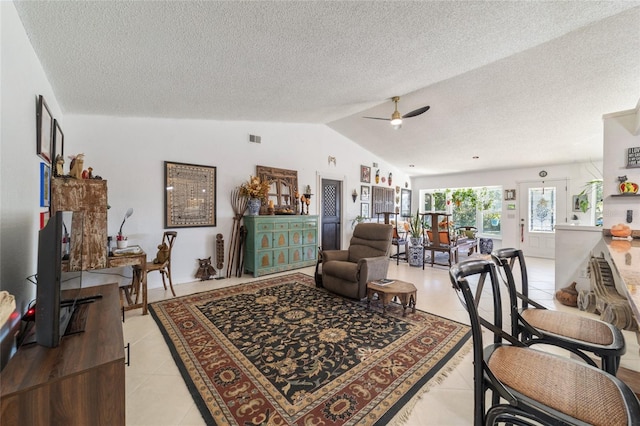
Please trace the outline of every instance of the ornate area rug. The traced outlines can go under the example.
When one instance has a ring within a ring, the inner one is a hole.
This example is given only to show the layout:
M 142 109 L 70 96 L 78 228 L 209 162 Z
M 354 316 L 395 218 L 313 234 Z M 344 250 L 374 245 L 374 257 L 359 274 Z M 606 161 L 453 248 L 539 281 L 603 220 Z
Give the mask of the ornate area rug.
M 384 315 L 376 303 L 369 310 L 366 303 L 351 301 L 316 288 L 312 277 L 298 273 L 176 298 L 151 304 L 150 309 L 166 340 L 200 411 L 208 424 L 255 425 L 305 425 L 386 424 L 407 414 L 404 410 L 412 408 L 411 400 L 454 366 L 464 351 L 460 351 L 470 335 L 468 326 L 418 310 L 402 318 L 402 307 L 393 305 Z

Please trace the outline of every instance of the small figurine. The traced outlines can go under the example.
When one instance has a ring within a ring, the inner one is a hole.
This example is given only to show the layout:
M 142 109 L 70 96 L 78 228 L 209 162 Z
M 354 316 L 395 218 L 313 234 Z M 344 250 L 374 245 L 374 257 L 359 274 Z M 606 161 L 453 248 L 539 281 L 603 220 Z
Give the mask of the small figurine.
M 60 177 L 64 175 L 64 157 L 61 155 L 57 155 L 55 161 L 54 177 Z
M 217 273 L 211 264 L 211 257 L 203 259 L 198 259 L 199 263 L 199 268 L 195 276 L 195 277 L 200 279 L 202 281 L 211 279 Z
M 166 262 L 168 260 L 169 256 L 169 248 L 166 243 L 162 243 L 162 244 L 158 246 L 158 251 L 156 255 L 156 257 L 153 261 L 154 264 L 162 264 Z
M 84 164 L 84 154 L 78 154 L 78 155 L 68 157 L 71 159 L 69 176 L 78 179 L 82 179 L 83 168 Z

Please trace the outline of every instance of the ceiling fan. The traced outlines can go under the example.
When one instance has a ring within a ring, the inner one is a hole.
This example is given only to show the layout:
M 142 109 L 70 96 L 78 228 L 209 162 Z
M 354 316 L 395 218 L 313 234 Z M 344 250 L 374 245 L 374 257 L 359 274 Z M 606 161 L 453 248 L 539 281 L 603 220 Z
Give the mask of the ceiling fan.
M 400 98 L 399 96 L 395 96 L 390 99 L 395 103 L 395 109 L 392 114 L 391 118 L 369 117 L 362 117 L 369 119 L 386 120 L 390 122 L 394 129 L 399 129 L 401 126 L 404 118 L 409 118 L 417 116 L 422 114 L 430 109 L 430 106 L 424 106 L 408 113 L 403 115 L 402 116 L 398 110 L 398 102 Z

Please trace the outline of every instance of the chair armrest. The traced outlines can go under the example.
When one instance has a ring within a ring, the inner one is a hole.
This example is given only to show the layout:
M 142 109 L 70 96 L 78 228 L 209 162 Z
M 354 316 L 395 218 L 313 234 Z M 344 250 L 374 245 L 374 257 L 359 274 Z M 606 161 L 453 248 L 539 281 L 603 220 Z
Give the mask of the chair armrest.
M 379 256 L 377 257 L 363 258 L 358 261 L 359 279 L 360 282 L 366 282 L 374 280 L 386 278 L 389 264 L 389 258 L 386 256 Z
M 330 261 L 348 261 L 348 250 L 322 250 L 322 259 L 323 263 Z

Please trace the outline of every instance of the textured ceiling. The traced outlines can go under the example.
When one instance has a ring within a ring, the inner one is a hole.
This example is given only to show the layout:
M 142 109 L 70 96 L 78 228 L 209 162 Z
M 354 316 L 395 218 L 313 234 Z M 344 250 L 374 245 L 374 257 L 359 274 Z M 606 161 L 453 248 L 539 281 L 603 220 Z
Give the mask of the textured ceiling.
M 337 1 L 119 2 L 18 1 L 14 3 L 65 113 L 232 120 L 324 123 L 410 174 L 416 175 L 551 164 L 602 158 L 602 114 L 634 108 L 640 96 L 640 1 L 462 2 Z M 389 97 L 399 94 L 402 114 L 427 104 L 432 107 L 426 114 L 406 120 L 402 128 L 394 131 L 386 121 L 366 120 L 362 116 L 389 117 L 394 109 Z

